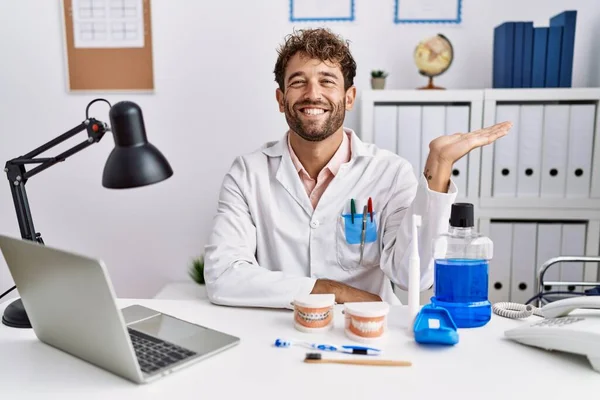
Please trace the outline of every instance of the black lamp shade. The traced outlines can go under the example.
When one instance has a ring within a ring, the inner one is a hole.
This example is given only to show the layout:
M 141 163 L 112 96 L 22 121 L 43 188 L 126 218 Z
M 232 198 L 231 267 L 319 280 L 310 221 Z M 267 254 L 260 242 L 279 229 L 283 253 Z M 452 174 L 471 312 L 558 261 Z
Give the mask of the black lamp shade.
M 168 161 L 157 148 L 148 142 L 141 110 L 137 104 L 127 101 L 122 101 L 111 107 L 110 114 L 111 128 L 115 145 L 104 167 L 102 182 L 104 187 L 116 189 L 131 188 L 148 185 L 162 181 L 173 175 L 173 171 Z

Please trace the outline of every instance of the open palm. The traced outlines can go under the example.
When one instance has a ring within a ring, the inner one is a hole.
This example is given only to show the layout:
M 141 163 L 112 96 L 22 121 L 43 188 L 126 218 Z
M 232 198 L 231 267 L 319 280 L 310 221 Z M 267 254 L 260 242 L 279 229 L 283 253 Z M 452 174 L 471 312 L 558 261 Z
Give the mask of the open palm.
M 431 154 L 435 154 L 442 161 L 454 163 L 474 149 L 480 147 L 491 144 L 496 140 L 506 135 L 512 126 L 512 122 L 506 121 L 492 126 L 480 129 L 467 133 L 457 133 L 449 135 L 441 136 L 431 141 L 429 145 Z

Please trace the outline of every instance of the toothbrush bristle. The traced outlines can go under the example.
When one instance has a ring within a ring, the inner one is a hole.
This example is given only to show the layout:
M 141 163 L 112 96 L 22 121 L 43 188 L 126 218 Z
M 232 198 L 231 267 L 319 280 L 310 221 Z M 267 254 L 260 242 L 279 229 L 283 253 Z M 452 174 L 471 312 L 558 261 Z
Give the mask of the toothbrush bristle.
M 289 347 L 291 343 L 289 341 L 285 341 L 280 339 L 276 339 L 275 343 L 273 344 L 277 347 Z

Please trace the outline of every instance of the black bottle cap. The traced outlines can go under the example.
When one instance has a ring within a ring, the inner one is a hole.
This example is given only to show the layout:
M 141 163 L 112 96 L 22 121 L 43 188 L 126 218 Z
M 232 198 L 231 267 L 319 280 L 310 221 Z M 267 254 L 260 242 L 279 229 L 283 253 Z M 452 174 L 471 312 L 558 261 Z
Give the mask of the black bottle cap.
M 473 204 L 467 203 L 456 203 L 452 204 L 450 220 L 450 226 L 455 227 L 474 227 L 474 213 Z

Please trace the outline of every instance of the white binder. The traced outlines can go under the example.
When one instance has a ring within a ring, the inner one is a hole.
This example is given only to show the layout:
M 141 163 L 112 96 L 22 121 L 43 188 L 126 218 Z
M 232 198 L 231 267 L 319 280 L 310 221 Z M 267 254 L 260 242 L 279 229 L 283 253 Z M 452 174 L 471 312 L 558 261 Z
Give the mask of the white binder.
M 561 256 L 585 256 L 586 230 L 586 224 L 582 223 L 574 223 L 572 224 L 564 224 L 562 228 Z M 560 281 L 576 281 L 581 282 L 584 278 L 584 267 L 583 263 L 573 262 L 561 263 L 560 268 Z M 562 287 L 561 290 L 581 292 L 582 288 L 578 286 L 570 287 Z
M 374 108 L 374 136 L 373 140 L 374 144 L 380 148 L 388 150 L 394 153 L 397 153 L 396 141 L 397 133 L 397 106 L 381 105 L 376 105 Z
M 542 173 L 540 194 L 542 198 L 559 198 L 565 196 L 566 184 L 569 125 L 569 105 L 545 105 L 544 116 L 544 127 L 542 161 Z
M 540 193 L 541 173 L 542 146 L 543 124 L 543 105 L 522 105 L 520 112 L 518 158 L 517 181 L 517 197 L 539 197 Z M 500 139 L 500 141 L 504 140 L 506 136 Z M 509 136 L 513 133 L 509 131 Z
M 445 135 L 445 106 L 431 105 L 422 106 L 421 145 L 421 166 L 419 173 L 423 172 L 427 158 L 429 154 L 429 145 L 431 141 L 440 136 Z
M 532 298 L 537 291 L 535 285 L 536 263 L 536 247 L 532 245 L 537 237 L 537 223 L 525 222 L 527 223 L 514 223 L 513 228 L 512 255 L 511 272 L 510 301 L 525 304 L 528 300 Z
M 493 178 L 492 197 L 515 197 L 517 185 L 517 163 L 519 138 L 520 106 L 516 105 L 498 105 L 496 108 L 496 123 L 507 121 L 511 121 L 513 126 L 509 133 L 494 143 L 493 168 Z
M 562 223 L 540 223 L 538 225 L 536 267 L 536 288 L 539 283 L 537 279 L 539 269 L 545 262 L 552 258 L 560 256 L 562 244 Z M 554 264 L 549 268 L 544 276 L 544 281 L 558 281 L 560 277 L 560 264 Z M 544 289 L 547 291 L 556 291 L 560 288 L 554 287 L 549 287 Z
M 492 222 L 490 225 L 490 232 L 489 236 L 494 245 L 494 252 L 493 257 L 489 263 L 489 286 L 488 290 L 489 300 L 492 304 L 498 302 L 509 301 L 510 291 L 510 282 L 512 247 L 513 227 L 512 223 L 504 222 Z
M 590 190 L 592 167 L 592 156 L 594 136 L 595 114 L 595 105 L 589 104 L 575 104 L 570 107 L 569 133 L 567 178 L 566 187 L 566 197 L 571 198 L 587 198 L 590 194 Z
M 400 156 L 404 158 L 412 164 L 417 180 L 422 175 L 421 162 L 421 106 L 400 105 L 397 111 L 397 151 Z
M 446 123 L 445 132 L 447 135 L 451 135 L 455 133 L 467 133 L 470 131 L 469 126 L 470 118 L 469 111 L 469 107 L 465 105 L 459 105 L 455 106 L 446 106 Z M 466 198 L 468 191 L 467 184 L 468 180 L 467 177 L 468 172 L 467 168 L 468 162 L 468 154 L 456 162 L 453 167 L 452 175 L 452 179 L 457 187 L 458 191 L 457 198 Z

